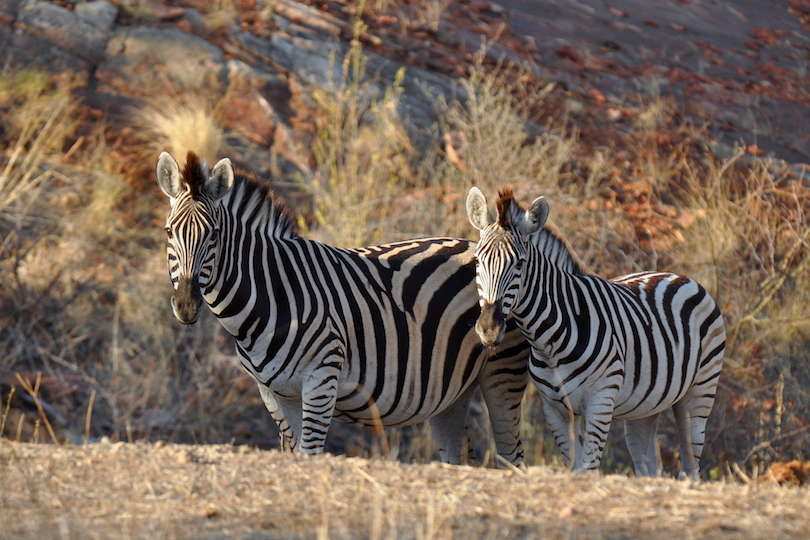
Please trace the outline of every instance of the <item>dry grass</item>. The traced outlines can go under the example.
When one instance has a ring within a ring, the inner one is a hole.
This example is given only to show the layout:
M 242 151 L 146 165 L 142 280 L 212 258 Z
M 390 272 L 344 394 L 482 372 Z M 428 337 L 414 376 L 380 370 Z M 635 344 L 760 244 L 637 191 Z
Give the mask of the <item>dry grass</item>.
M 380 89 L 365 77 L 366 60 L 357 40 L 342 61 L 340 80 L 332 80 L 327 87 L 313 91 L 313 97 L 319 108 L 319 114 L 314 118 L 316 129 L 311 151 L 316 165 L 302 180 L 315 198 L 313 237 L 332 245 L 354 246 L 378 243 L 389 238 L 386 228 L 390 204 L 395 191 L 412 182 L 412 164 L 415 154 L 398 112 L 403 70 L 388 88 Z M 364 30 L 358 22 L 354 30 L 358 34 Z
M 450 4 L 450 0 L 369 0 L 360 2 L 360 9 L 366 4 L 368 9 L 377 13 L 397 17 L 403 34 L 407 34 L 409 31 L 420 30 L 432 32 L 437 32 L 442 18 Z
M 162 445 L 116 443 L 76 447 L 35 446 L 0 442 L 0 480 L 4 487 L 0 502 L 3 521 L 0 538 L 366 538 L 651 538 L 807 538 L 806 517 L 807 489 L 718 483 L 700 484 L 663 479 L 633 479 L 622 476 L 593 477 L 533 466 L 527 473 L 439 465 L 404 465 L 396 462 L 325 456 L 310 457 L 252 450 L 245 447 Z
M 216 118 L 217 107 L 206 102 L 204 98 L 193 96 L 185 96 L 174 99 L 153 99 L 151 104 L 139 112 L 140 122 L 142 131 L 141 138 L 152 141 L 151 149 L 156 156 L 162 151 L 169 151 L 172 155 L 185 157 L 188 151 L 193 151 L 212 164 L 219 160 L 226 152 L 227 148 L 224 141 L 224 133 Z

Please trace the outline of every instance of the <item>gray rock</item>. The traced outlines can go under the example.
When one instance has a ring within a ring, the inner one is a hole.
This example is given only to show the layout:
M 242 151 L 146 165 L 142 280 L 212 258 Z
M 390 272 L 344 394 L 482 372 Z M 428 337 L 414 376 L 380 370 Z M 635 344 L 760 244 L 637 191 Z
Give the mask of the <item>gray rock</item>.
M 113 33 L 96 73 L 99 80 L 127 94 L 138 96 L 161 95 L 174 95 L 184 93 L 202 93 L 214 99 L 223 94 L 227 77 L 222 50 L 203 39 L 174 28 L 163 29 L 142 27 L 124 28 L 118 27 Z
M 22 6 L 18 15 L 17 22 L 23 30 L 34 35 L 75 55 L 94 63 L 100 61 L 110 33 L 82 19 L 75 13 L 67 9 L 51 3 L 38 0 L 27 0 Z
M 0 0 L 0 21 L 10 25 L 17 17 L 21 6 L 24 0 Z M 1 25 L 0 28 L 4 28 Z
M 0 23 L 0 66 L 4 69 L 15 71 L 26 68 L 34 68 L 51 73 L 57 73 L 70 72 L 86 80 L 90 77 L 93 67 L 91 62 L 56 45 L 48 40 L 43 39 L 36 35 L 17 28 Z
M 108 32 L 112 30 L 118 15 L 118 7 L 106 0 L 93 0 L 93 1 L 76 4 L 75 11 L 79 18 Z

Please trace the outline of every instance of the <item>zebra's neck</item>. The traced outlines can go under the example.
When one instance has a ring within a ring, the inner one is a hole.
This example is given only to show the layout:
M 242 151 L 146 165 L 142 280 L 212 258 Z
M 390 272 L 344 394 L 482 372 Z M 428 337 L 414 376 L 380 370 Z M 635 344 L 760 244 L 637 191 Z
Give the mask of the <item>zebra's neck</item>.
M 232 188 L 226 196 L 221 199 L 217 211 L 218 235 L 203 268 L 210 277 L 203 286 L 203 297 L 215 313 L 220 317 L 227 305 L 238 311 L 240 306 L 249 301 L 239 286 L 247 277 L 263 271 L 261 265 L 268 255 L 268 246 L 276 241 L 297 238 L 292 210 L 265 186 L 250 178 L 238 175 Z
M 511 312 L 531 342 L 540 335 L 535 332 L 542 333 L 550 328 L 557 327 L 561 321 L 571 319 L 564 313 L 571 308 L 563 298 L 557 297 L 568 288 L 571 282 L 582 278 L 586 274 L 574 258 L 564 241 L 547 228 L 543 228 L 529 240 L 526 266 L 523 271 L 521 285 Z M 527 328 L 524 324 L 534 324 L 534 328 Z

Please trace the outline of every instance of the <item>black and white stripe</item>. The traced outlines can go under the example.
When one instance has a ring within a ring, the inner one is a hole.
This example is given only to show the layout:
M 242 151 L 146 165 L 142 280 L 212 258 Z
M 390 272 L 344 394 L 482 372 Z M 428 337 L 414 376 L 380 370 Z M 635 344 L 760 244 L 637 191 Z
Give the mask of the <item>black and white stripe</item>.
M 562 241 L 544 226 L 549 211 L 544 197 L 537 198 L 527 211 L 520 207 L 509 189 L 499 195 L 497 221 L 492 219 L 481 191 L 473 187 L 467 198 L 467 213 L 472 224 L 482 232 L 476 251 L 478 289 L 483 313 L 475 326 L 484 344 L 495 345 L 503 338 L 505 316 L 512 315 L 532 346 L 531 375 L 542 397 L 547 421 L 567 464 L 577 470 L 597 470 L 612 419 L 623 419 L 627 443 L 638 475 L 660 474 L 660 460 L 657 445 L 657 424 L 661 412 L 672 406 L 681 439 L 681 475 L 697 477 L 705 436 L 706 422 L 712 408 L 723 361 L 726 330 L 718 306 L 702 286 L 689 278 L 665 272 L 644 272 L 606 280 L 584 273 Z
M 526 385 L 529 348 L 515 324 L 500 348 L 484 347 L 473 330 L 479 311 L 475 282 L 474 242 L 444 238 L 422 239 L 354 249 L 340 249 L 297 236 L 290 210 L 250 176 L 235 174 L 229 160 L 221 160 L 211 171 L 191 152 L 181 173 L 175 160 L 163 152 L 157 165 L 157 181 L 172 202 L 167 222 L 169 272 L 176 291 L 171 305 L 179 322 L 194 323 L 203 300 L 236 339 L 237 353 L 247 371 L 257 380 L 264 401 L 278 423 L 284 448 L 307 453 L 322 452 L 331 420 L 378 426 L 402 426 L 428 421 L 444 462 L 464 463 L 467 438 L 465 424 L 468 404 L 475 389 L 480 387 L 489 410 L 498 453 L 511 464 L 522 466 L 522 449 L 519 438 L 520 403 Z

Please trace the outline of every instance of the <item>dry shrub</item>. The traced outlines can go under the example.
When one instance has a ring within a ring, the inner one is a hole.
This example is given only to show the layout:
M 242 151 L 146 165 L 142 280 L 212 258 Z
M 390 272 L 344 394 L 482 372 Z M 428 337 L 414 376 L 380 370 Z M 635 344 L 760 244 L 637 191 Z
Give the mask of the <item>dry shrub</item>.
M 193 330 L 177 329 L 168 304 L 171 289 L 166 276 L 161 226 L 165 211 L 156 211 L 158 195 L 143 197 L 122 179 L 109 147 L 104 126 L 84 122 L 81 134 L 76 131 L 81 113 L 67 93 L 39 75 L 25 72 L 3 79 L 0 104 L 5 119 L 0 184 L 0 359 L 3 436 L 22 441 L 68 440 L 74 442 L 110 435 L 113 439 L 172 438 L 180 440 L 228 440 L 232 436 L 220 418 L 225 413 L 247 410 L 251 394 L 233 395 L 246 376 L 229 357 L 225 362 L 219 352 L 224 346 L 212 319 Z M 190 351 L 205 350 L 204 358 L 195 361 Z M 167 129 L 165 141 L 175 141 L 176 132 Z M 53 423 L 53 436 L 44 432 Z
M 138 111 L 139 123 L 141 127 L 140 138 L 150 141 L 154 156 L 144 156 L 145 159 L 151 158 L 155 160 L 160 151 L 169 151 L 176 159 L 183 160 L 189 151 L 193 151 L 211 164 L 219 160 L 227 149 L 224 139 L 224 132 L 217 120 L 217 107 L 201 97 L 194 95 L 174 98 L 164 97 L 151 99 L 146 107 Z
M 763 466 L 772 460 L 806 456 L 805 445 L 810 410 L 807 405 L 810 373 L 806 346 L 810 337 L 806 305 L 802 292 L 810 285 L 810 249 L 810 190 L 789 169 L 739 153 L 723 162 L 710 161 L 703 172 L 688 167 L 682 188 L 673 192 L 683 198 L 686 211 L 694 214 L 694 223 L 685 230 L 680 262 L 683 269 L 705 283 L 718 300 L 726 321 L 728 336 L 721 403 L 717 412 L 720 428 L 715 449 L 718 459 L 732 459 L 755 467 Z
M 319 109 L 314 119 L 316 128 L 311 148 L 316 166 L 302 179 L 315 198 L 313 237 L 332 245 L 353 246 L 377 243 L 390 236 L 385 229 L 394 191 L 412 182 L 412 164 L 415 154 L 398 111 L 404 71 L 400 70 L 390 86 L 382 90 L 365 75 L 366 58 L 356 40 L 342 61 L 340 80 L 331 80 L 326 88 L 314 90 L 313 97 Z M 362 25 L 358 22 L 354 32 L 362 32 Z

